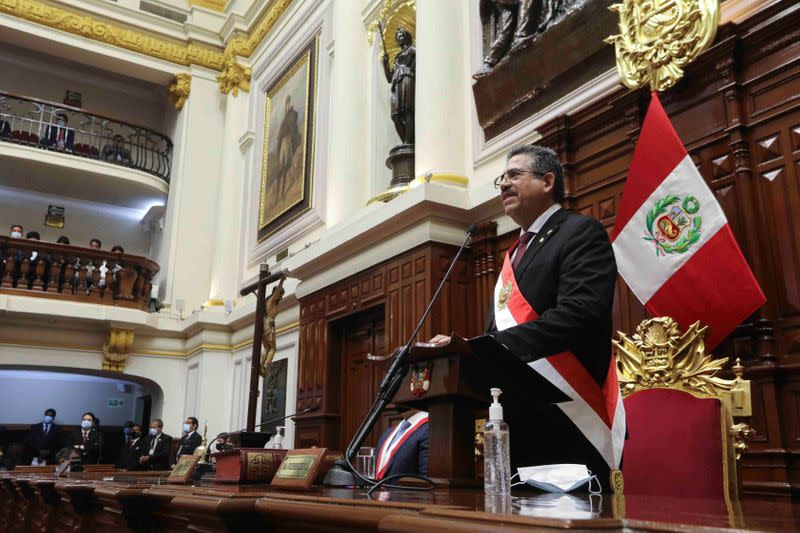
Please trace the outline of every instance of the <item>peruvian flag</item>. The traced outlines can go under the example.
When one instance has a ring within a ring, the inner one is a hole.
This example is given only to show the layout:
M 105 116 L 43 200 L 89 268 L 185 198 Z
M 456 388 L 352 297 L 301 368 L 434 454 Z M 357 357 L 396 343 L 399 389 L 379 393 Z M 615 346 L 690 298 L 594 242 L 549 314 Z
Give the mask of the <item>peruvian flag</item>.
M 620 273 L 637 297 L 653 316 L 670 316 L 678 321 L 684 329 L 697 320 L 710 327 L 706 343 L 712 350 L 748 316 L 764 303 L 766 299 L 737 244 L 724 214 L 714 195 L 700 175 L 670 122 L 654 91 L 634 154 L 612 235 L 612 243 Z

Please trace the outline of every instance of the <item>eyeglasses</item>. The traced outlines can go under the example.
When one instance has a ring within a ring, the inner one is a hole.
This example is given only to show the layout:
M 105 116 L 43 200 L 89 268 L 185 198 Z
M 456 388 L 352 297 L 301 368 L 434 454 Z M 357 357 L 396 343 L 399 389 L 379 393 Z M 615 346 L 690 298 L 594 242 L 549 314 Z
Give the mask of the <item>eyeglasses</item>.
M 529 174 L 542 177 L 545 174 L 537 172 L 513 169 L 512 169 L 496 177 L 493 182 L 495 188 L 499 188 L 503 182 L 507 180 L 512 184 L 516 183 L 520 180 L 522 175 Z

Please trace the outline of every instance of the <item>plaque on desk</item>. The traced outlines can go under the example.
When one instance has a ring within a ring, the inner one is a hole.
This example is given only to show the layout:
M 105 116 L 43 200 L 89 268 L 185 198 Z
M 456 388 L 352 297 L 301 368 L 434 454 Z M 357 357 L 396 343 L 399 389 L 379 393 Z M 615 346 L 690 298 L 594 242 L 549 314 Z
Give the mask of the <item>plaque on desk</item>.
M 183 484 L 188 483 L 201 457 L 202 456 L 193 454 L 191 455 L 181 455 L 178 460 L 166 481 L 168 483 Z
M 216 470 L 215 481 L 221 483 L 269 483 L 286 455 L 288 450 L 256 448 L 238 448 L 213 454 L 216 461 Z
M 307 449 L 297 449 L 288 451 L 269 487 L 294 490 L 307 491 L 313 484 L 321 465 L 326 456 L 327 448 L 311 448 Z

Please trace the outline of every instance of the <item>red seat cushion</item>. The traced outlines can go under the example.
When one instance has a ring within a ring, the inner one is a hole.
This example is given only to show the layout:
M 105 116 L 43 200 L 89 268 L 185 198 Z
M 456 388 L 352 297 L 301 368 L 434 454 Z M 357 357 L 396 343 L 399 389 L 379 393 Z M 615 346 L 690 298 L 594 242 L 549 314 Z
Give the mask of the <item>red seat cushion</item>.
M 700 399 L 681 391 L 666 389 L 652 389 L 633 394 L 624 400 L 629 438 L 625 445 L 623 462 L 624 490 L 626 494 L 643 494 L 685 498 L 697 498 L 724 502 L 721 409 L 720 401 L 716 399 Z

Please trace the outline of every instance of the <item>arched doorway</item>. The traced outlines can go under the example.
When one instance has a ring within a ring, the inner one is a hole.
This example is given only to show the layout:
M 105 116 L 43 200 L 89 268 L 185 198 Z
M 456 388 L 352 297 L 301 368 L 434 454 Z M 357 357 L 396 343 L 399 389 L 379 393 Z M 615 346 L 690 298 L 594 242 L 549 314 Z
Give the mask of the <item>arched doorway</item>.
M 99 420 L 103 438 L 102 463 L 116 463 L 123 440 L 122 426 L 129 420 L 142 425 L 145 432 L 151 418 L 160 414 L 163 401 L 163 392 L 160 386 L 152 380 L 122 373 L 71 368 L 22 365 L 0 365 L 0 405 L 5 406 L 0 412 L 0 447 L 5 453 L 4 462 L 7 467 L 17 464 L 29 464 L 35 454 L 26 443 L 32 425 L 41 424 L 45 409 L 56 409 L 55 423 L 60 441 L 66 442 L 70 432 L 78 431 L 81 415 L 86 412 L 93 412 Z

